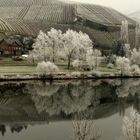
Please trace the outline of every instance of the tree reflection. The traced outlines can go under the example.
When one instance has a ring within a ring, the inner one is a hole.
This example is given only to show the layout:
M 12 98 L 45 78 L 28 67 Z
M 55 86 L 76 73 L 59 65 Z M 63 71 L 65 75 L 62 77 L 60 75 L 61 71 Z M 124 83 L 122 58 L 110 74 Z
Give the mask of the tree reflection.
M 31 90 L 32 95 L 32 99 L 34 102 L 38 113 L 45 112 L 49 114 L 50 116 L 55 115 L 59 115 L 63 113 L 67 115 L 73 114 L 75 113 L 84 111 L 89 110 L 89 107 L 97 107 L 101 104 L 114 103 L 116 103 L 117 102 L 119 110 L 121 116 L 125 116 L 125 109 L 132 104 L 129 103 L 133 101 L 135 108 L 139 109 L 139 102 L 138 104 L 139 98 L 139 90 L 140 80 L 133 80 L 129 79 L 131 80 L 112 80 L 86 81 L 73 81 L 62 83 L 64 82 L 57 83 L 57 82 L 52 84 L 46 83 L 42 85 L 41 83 L 37 84 L 34 85 Z
M 5 133 L 6 131 L 6 129 L 5 125 L 0 125 L 0 130 L 3 137 Z
M 132 110 L 130 114 L 130 116 L 126 116 L 125 115 L 122 129 L 123 131 L 123 136 L 122 140 L 140 140 L 140 114 L 134 110 Z
M 101 136 L 101 132 L 99 130 L 95 130 L 95 125 L 94 120 L 89 120 L 91 119 L 87 118 L 85 113 L 77 113 L 79 114 L 75 115 L 75 117 L 73 121 L 72 120 L 73 128 L 73 135 L 72 140 L 96 140 L 100 138 Z
M 10 128 L 12 133 L 16 132 L 19 133 L 24 129 L 27 129 L 27 126 L 23 126 L 15 125 L 16 126 L 11 126 L 11 128 Z
M 48 82 L 47 81 L 43 83 L 38 81 L 23 83 L 0 83 L 0 120 L 3 125 L 0 125 L 0 130 L 3 136 L 6 131 L 5 124 L 4 126 L 3 121 L 12 123 L 12 121 L 17 122 L 27 122 L 27 124 L 23 125 L 14 124 L 10 126 L 11 132 L 16 132 L 18 133 L 24 130 L 25 126 L 29 124 L 33 121 L 36 123 L 38 121 L 43 121 L 45 122 L 58 120 L 60 121 L 68 119 L 71 120 L 75 115 L 74 122 L 74 129 L 75 133 L 73 139 L 77 135 L 86 135 L 91 126 L 95 127 L 94 126 L 94 121 L 90 121 L 96 119 L 108 117 L 113 115 L 119 112 L 121 116 L 125 116 L 126 114 L 125 110 L 131 106 L 139 112 L 140 112 L 140 79 L 129 79 L 125 80 L 121 79 L 109 80 L 103 79 L 105 80 L 96 80 L 62 81 L 56 81 L 52 83 Z M 86 114 L 86 118 L 80 113 Z M 96 139 L 96 132 L 94 137 Z M 93 134 L 93 131 L 89 133 Z M 83 118 L 80 117 L 83 116 Z M 89 137 L 92 138 L 92 136 Z
M 12 133 L 17 132 L 15 133 L 20 133 L 23 129 L 27 129 L 27 126 L 25 125 L 21 126 L 23 125 L 16 125 L 12 126 L 9 126 Z M 0 127 L 0 131 L 3 137 L 5 135 L 6 131 L 6 126 L 3 124 L 1 124 Z

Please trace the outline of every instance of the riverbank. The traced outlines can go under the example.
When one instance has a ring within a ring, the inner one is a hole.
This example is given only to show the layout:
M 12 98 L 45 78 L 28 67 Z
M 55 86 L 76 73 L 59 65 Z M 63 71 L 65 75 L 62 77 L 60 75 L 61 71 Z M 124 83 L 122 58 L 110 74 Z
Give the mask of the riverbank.
M 18 81 L 33 80 L 71 80 L 78 79 L 76 80 L 87 79 L 87 80 L 94 79 L 109 79 L 124 78 L 140 78 L 140 76 L 122 76 L 118 73 L 104 74 L 99 74 L 98 72 L 96 73 L 82 73 L 76 72 L 73 72 L 69 73 L 61 73 L 53 75 L 51 75 L 41 76 L 37 74 L 33 74 L 27 75 L 28 74 L 16 75 L 0 75 L 0 81 Z

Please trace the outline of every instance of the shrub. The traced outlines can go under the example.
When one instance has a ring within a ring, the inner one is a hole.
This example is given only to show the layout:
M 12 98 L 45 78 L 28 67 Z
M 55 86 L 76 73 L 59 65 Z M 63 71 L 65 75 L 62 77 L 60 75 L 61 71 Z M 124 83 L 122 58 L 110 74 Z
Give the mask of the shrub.
M 75 69 L 79 69 L 80 67 L 80 61 L 77 59 L 73 61 L 72 65 Z
M 117 57 L 116 61 L 116 65 L 119 70 L 120 68 L 121 74 L 121 76 L 131 76 L 131 72 L 130 61 L 128 58 L 122 57 Z
M 48 75 L 52 75 L 58 73 L 59 72 L 59 68 L 53 63 L 48 61 L 49 62 L 44 62 L 44 61 L 40 63 L 39 62 L 36 69 L 39 74 L 44 76 Z
M 139 66 L 134 64 L 134 65 L 131 66 L 131 70 L 133 75 L 136 76 L 140 75 L 140 70 Z
M 107 65 L 107 68 L 112 69 L 114 68 L 114 64 L 110 63 Z

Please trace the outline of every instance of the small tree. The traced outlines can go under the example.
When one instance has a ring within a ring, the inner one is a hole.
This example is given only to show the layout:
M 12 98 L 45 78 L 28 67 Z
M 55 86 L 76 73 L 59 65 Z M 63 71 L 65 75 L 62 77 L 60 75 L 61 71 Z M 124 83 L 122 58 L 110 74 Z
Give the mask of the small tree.
M 140 51 L 134 48 L 131 53 L 131 62 L 132 64 L 136 64 L 136 65 L 140 66 Z
M 77 71 L 80 67 L 81 66 L 80 62 L 81 64 L 80 60 L 77 59 L 72 62 L 72 65 Z
M 135 48 L 138 49 L 139 49 L 140 45 L 140 25 L 138 24 L 136 24 L 135 35 Z
M 55 64 L 48 61 L 49 62 L 42 61 L 44 62 L 38 63 L 38 64 L 36 69 L 39 74 L 44 77 L 47 75 L 51 75 L 51 77 L 54 73 L 55 74 L 59 72 L 59 69 Z
M 117 67 L 119 68 L 121 72 L 121 76 L 130 76 L 131 74 L 130 60 L 128 58 L 122 57 L 117 57 L 116 62 Z
M 98 64 L 99 64 L 98 57 L 101 56 L 101 52 L 99 50 L 90 48 L 87 52 L 86 56 L 86 60 L 88 64 L 89 65 L 91 70 L 93 70 L 93 68 L 97 68 Z
M 131 53 L 130 44 L 124 44 L 123 48 L 125 57 L 130 58 Z
M 129 30 L 128 32 L 129 28 L 128 21 L 126 20 L 124 21 L 122 21 L 121 30 L 121 40 L 122 40 L 126 43 L 130 42 L 129 41 Z

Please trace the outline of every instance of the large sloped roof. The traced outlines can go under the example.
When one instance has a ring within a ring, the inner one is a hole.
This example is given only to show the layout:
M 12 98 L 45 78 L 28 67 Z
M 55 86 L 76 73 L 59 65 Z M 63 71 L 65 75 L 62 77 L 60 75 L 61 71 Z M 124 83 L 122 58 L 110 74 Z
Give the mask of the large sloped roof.
M 108 26 L 113 26 L 120 25 L 122 20 L 128 20 L 129 24 L 135 24 L 135 22 L 118 12 L 113 9 L 97 5 L 90 4 L 76 3 L 71 3 L 65 0 L 62 1 L 58 0 L 0 0 L 0 30 L 5 31 L 11 31 L 23 33 L 31 33 L 33 29 L 34 30 L 37 28 L 31 28 L 37 26 L 37 23 L 48 23 L 53 24 L 51 23 L 58 24 L 69 24 L 74 23 L 76 18 L 79 17 L 89 20 L 89 21 L 101 24 Z

